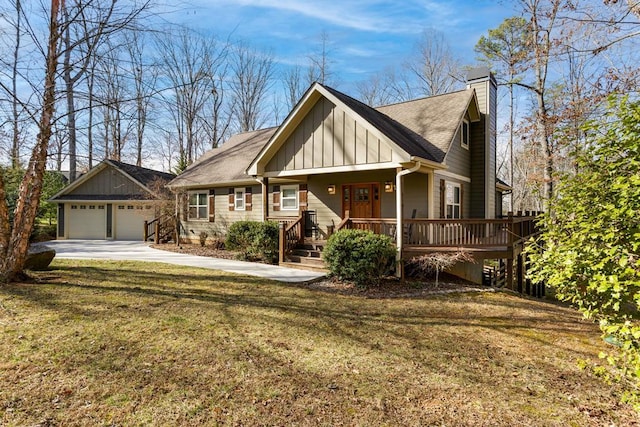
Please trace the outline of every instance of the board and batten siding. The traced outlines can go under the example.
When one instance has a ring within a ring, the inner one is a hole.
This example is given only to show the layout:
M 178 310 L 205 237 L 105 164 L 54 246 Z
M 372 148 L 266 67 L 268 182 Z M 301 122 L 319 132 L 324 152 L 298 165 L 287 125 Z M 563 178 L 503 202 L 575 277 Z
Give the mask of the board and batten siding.
M 384 141 L 371 133 L 364 126 L 342 109 L 338 107 L 326 98 L 320 98 L 317 102 L 279 149 L 266 166 L 265 172 L 289 171 L 341 166 L 383 163 L 394 161 L 394 154 L 388 141 Z
M 148 194 L 138 185 L 118 171 L 108 166 L 93 177 L 80 185 L 67 194 L 81 197 L 83 195 L 92 196 L 145 195 Z M 119 197 L 113 197 L 115 200 Z

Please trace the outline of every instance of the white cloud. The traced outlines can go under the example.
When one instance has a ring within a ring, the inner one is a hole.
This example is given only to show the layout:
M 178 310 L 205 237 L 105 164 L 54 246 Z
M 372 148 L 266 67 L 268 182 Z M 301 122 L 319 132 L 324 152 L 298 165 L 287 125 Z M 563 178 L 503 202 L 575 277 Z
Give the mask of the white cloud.
M 297 0 L 236 0 L 232 2 L 228 0 L 216 0 L 205 2 L 209 7 L 213 3 L 229 5 L 257 7 L 280 10 L 294 13 L 345 28 L 362 31 L 380 33 L 416 33 L 423 25 L 422 16 L 406 16 L 402 25 L 398 25 L 397 17 L 403 15 L 402 11 L 407 8 L 416 8 L 408 1 L 400 3 L 396 2 L 383 1 L 373 2 L 364 0 L 348 1 L 331 0 L 327 1 L 310 2 Z M 393 11 L 393 16 L 389 16 L 389 10 Z M 425 2 L 419 2 L 421 6 Z

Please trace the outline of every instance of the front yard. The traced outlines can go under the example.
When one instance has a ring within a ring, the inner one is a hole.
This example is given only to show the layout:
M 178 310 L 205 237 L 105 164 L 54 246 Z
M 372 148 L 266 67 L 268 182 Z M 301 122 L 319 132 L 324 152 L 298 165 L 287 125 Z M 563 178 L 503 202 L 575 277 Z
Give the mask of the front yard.
M 619 403 L 615 390 L 576 366 L 579 359 L 592 359 L 604 346 L 596 326 L 582 321 L 576 312 L 552 304 L 501 293 L 468 293 L 415 298 L 369 298 L 343 295 L 219 272 L 160 264 L 57 260 L 50 271 L 39 274 L 39 283 L 16 284 L 0 289 L 0 425 L 291 425 L 556 425 L 561 426 L 638 425 L 636 413 Z

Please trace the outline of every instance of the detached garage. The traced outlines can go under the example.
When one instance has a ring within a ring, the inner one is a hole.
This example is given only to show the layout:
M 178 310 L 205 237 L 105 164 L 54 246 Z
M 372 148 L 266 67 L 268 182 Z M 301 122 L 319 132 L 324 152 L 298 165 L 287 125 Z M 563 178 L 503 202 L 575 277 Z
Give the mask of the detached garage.
M 58 204 L 58 239 L 84 239 L 101 240 L 105 239 L 122 240 L 142 240 L 144 221 L 148 221 L 158 216 L 153 202 L 160 196 L 152 189 L 176 177 L 171 174 L 127 164 L 112 160 L 105 160 L 50 199 L 50 201 Z

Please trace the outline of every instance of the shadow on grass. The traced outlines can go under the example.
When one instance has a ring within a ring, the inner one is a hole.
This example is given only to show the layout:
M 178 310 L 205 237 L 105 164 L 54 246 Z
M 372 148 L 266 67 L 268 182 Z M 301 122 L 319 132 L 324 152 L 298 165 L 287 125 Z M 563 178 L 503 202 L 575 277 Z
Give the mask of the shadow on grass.
M 70 281 L 50 283 L 47 287 L 40 285 L 28 285 L 4 288 L 8 292 L 15 292 L 47 308 L 76 316 L 110 316 L 105 310 L 87 308 L 86 305 L 100 305 L 99 295 L 117 294 L 123 304 L 115 306 L 124 310 L 128 309 L 127 296 L 143 297 L 150 310 L 172 302 L 188 303 L 192 301 L 215 305 L 215 309 L 223 313 L 228 324 L 237 329 L 236 317 L 250 316 L 257 321 L 272 322 L 292 329 L 301 328 L 310 333 L 335 334 L 374 350 L 380 350 L 364 332 L 373 331 L 392 336 L 408 345 L 421 341 L 424 332 L 434 328 L 447 328 L 456 329 L 473 328 L 491 333 L 507 333 L 542 345 L 559 347 L 566 346 L 566 350 L 575 351 L 570 344 L 562 344 L 547 336 L 551 333 L 569 335 L 585 333 L 585 325 L 568 316 L 568 312 L 552 305 L 515 297 L 478 296 L 408 300 L 375 300 L 354 296 L 339 296 L 259 278 L 209 271 L 189 272 L 188 268 L 170 268 L 179 272 L 165 272 L 170 267 L 146 264 L 150 269 L 145 271 L 118 262 L 118 266 L 107 264 L 103 267 L 89 265 L 71 266 L 57 266 L 48 273 L 59 274 Z M 74 290 L 86 290 L 99 297 L 90 304 L 74 301 L 64 297 L 74 295 Z M 473 304 L 472 310 L 450 311 L 450 304 Z M 61 294 L 48 288 L 49 285 L 70 290 Z M 497 310 L 505 311 L 505 315 L 493 315 Z M 144 310 L 137 301 L 136 311 Z M 532 324 L 539 333 L 531 334 Z M 442 299 L 447 301 L 447 305 L 440 307 Z M 524 311 L 532 315 L 515 314 Z M 545 312 L 540 317 L 535 314 Z

